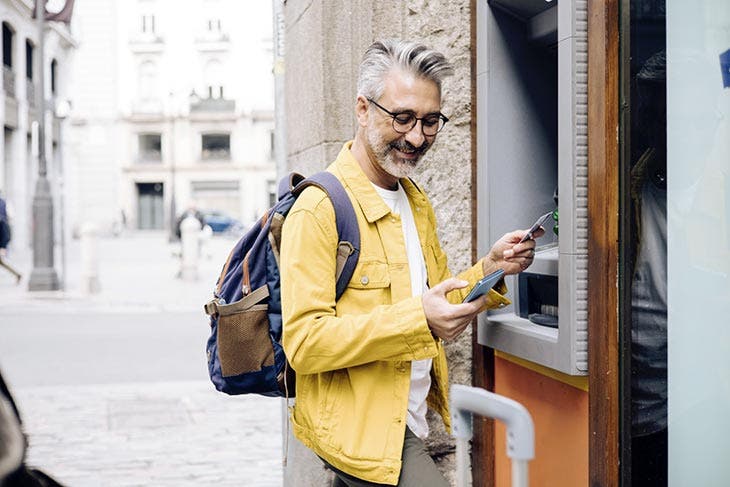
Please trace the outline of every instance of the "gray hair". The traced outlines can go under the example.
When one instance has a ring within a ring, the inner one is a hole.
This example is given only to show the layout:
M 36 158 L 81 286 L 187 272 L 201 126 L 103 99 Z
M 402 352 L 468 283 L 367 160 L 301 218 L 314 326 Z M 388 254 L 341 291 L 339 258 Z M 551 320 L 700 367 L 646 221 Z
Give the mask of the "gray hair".
M 441 92 L 441 83 L 444 78 L 453 74 L 453 67 L 440 52 L 428 48 L 420 43 L 404 41 L 393 39 L 386 39 L 373 43 L 366 51 L 361 62 L 357 86 L 358 96 L 379 100 L 384 90 L 383 81 L 386 75 L 394 68 L 399 68 L 414 75 L 433 81 Z

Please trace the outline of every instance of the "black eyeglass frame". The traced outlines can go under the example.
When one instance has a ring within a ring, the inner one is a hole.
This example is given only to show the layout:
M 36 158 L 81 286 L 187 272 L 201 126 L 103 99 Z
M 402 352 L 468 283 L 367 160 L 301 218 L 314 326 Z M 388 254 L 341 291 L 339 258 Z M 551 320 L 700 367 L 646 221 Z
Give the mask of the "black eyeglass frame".
M 424 117 L 416 117 L 412 111 L 392 112 L 387 109 L 370 98 L 365 98 L 371 103 L 380 109 L 392 118 L 392 126 L 394 131 L 401 134 L 405 134 L 411 131 L 420 120 L 421 122 L 421 130 L 423 135 L 430 137 L 437 135 L 444 127 L 449 120 L 445 115 L 439 112 L 429 114 Z M 437 115 L 442 122 L 434 134 L 426 134 L 424 120 L 435 115 Z M 409 115 L 413 120 L 408 129 L 403 131 L 396 128 L 396 117 L 406 114 Z

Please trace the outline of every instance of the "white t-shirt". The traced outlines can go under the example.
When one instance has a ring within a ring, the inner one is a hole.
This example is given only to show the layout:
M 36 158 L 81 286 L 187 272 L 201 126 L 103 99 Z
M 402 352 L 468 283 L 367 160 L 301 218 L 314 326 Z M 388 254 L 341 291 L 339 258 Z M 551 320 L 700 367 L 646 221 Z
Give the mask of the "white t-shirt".
M 373 186 L 394 214 L 399 214 L 401 219 L 410 273 L 412 296 L 420 296 L 427 288 L 427 274 L 421 246 L 412 211 L 405 192 L 400 183 L 395 191 L 387 190 L 373 184 Z M 430 372 L 432 365 L 432 359 L 411 361 L 411 379 L 406 424 L 416 436 L 422 439 L 428 437 L 429 429 L 426 419 L 427 406 L 426 400 L 431 384 Z

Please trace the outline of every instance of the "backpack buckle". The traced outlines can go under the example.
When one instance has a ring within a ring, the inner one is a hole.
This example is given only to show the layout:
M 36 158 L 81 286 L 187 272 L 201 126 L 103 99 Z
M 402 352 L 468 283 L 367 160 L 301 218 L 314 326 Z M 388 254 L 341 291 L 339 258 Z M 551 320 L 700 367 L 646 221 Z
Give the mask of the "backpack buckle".
M 217 299 L 213 299 L 204 305 L 204 312 L 209 316 L 213 316 L 218 314 L 218 304 L 219 304 Z

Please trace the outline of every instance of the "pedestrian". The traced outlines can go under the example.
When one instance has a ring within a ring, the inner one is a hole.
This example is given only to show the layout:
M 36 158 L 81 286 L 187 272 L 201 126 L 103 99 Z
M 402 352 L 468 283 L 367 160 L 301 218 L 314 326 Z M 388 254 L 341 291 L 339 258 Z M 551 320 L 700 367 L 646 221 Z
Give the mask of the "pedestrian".
M 334 486 L 394 485 L 427 487 L 449 485 L 425 449 L 424 439 L 428 436 L 427 406 L 437 411 L 449 429 L 447 365 L 443 342 L 457 338 L 479 312 L 508 303 L 504 281 L 475 302 L 461 303 L 471 288 L 483 276 L 499 268 L 509 275 L 525 270 L 534 260 L 534 239 L 518 243 L 527 232 L 523 229 L 504 234 L 476 264 L 453 279 L 438 239 L 435 213 L 427 197 L 410 177 L 448 119 L 441 112 L 441 82 L 453 69 L 442 54 L 415 42 L 386 40 L 373 43 L 366 51 L 360 67 L 355 106 L 357 128 L 354 140 L 347 142 L 328 169 L 343 183 L 355 208 L 361 236 L 359 262 L 349 286 L 340 299 L 335 303 L 335 279 L 337 235 L 332 204 L 321 190 L 311 186 L 300 195 L 285 221 L 281 249 L 283 345 L 296 377 L 296 399 L 290 418 L 295 436 L 320 457 L 335 474 Z M 541 227 L 535 237 L 545 233 Z
M 16 277 L 16 284 L 21 283 L 22 275 L 7 262 L 7 249 L 12 237 L 12 232 L 9 219 L 6 200 L 0 194 L 0 267 L 4 268 Z
M 206 224 L 205 217 L 201 211 L 197 207 L 194 202 L 190 202 L 182 213 L 178 218 L 176 222 L 176 233 L 177 239 L 181 239 L 181 227 L 182 221 L 186 218 L 191 216 L 195 218 L 199 221 L 201 229 L 205 227 Z

